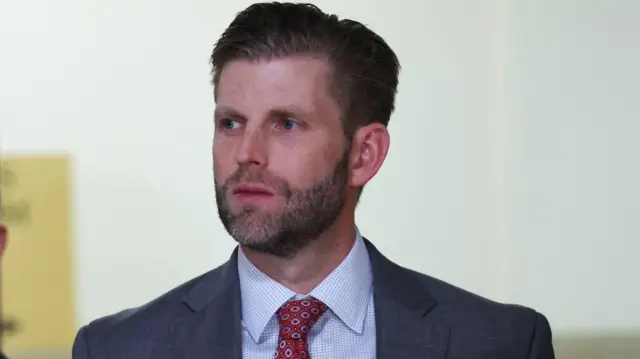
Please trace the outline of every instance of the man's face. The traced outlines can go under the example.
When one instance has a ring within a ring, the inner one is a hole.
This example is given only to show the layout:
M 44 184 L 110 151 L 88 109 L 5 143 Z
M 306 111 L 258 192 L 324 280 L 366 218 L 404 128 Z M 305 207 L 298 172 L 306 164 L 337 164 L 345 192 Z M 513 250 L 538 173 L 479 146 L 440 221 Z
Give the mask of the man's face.
M 290 256 L 326 230 L 336 219 L 344 207 L 348 186 L 348 151 L 342 130 L 339 107 L 328 91 L 330 68 L 325 62 L 309 57 L 287 57 L 257 62 L 239 60 L 229 63 L 222 71 L 218 88 L 215 131 L 213 151 L 216 198 L 220 219 L 231 236 L 242 245 L 260 251 L 280 256 Z

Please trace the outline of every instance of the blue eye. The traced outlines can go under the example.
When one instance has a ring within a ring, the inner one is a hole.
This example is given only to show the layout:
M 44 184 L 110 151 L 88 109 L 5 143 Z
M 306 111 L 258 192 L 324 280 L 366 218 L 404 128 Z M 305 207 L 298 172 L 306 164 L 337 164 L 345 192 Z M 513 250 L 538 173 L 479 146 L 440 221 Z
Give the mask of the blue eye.
M 238 124 L 237 121 L 236 121 L 229 119 L 224 119 L 220 121 L 220 127 L 222 127 L 224 129 L 233 129 L 237 128 Z
M 282 123 L 282 127 L 287 130 L 291 130 L 295 128 L 296 124 L 297 123 L 293 120 L 289 119 L 285 119 Z

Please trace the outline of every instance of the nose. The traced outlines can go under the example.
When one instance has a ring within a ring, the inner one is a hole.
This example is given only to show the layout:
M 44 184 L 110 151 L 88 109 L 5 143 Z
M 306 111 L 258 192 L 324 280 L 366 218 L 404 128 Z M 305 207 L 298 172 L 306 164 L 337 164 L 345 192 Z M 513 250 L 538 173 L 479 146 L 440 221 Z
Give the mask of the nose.
M 248 128 L 244 132 L 239 146 L 236 153 L 236 160 L 239 165 L 250 167 L 257 167 L 262 168 L 267 166 L 267 158 L 265 144 L 265 139 L 261 131 L 258 129 L 249 130 Z

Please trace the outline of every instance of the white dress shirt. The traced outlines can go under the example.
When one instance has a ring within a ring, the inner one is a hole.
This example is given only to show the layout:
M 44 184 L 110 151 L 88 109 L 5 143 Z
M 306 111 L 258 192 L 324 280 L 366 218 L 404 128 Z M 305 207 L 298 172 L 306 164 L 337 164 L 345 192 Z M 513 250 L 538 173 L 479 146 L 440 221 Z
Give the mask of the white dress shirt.
M 376 331 L 373 299 L 371 266 L 365 242 L 356 228 L 356 240 L 349 254 L 338 267 L 308 294 L 326 304 L 329 308 L 313 327 L 308 336 L 310 359 L 332 359 L 339 358 L 362 359 L 374 359 L 376 355 Z M 242 305 L 242 347 L 244 359 L 270 359 L 274 357 L 279 336 L 279 324 L 276 312 L 286 301 L 301 299 L 307 296 L 297 294 L 264 274 L 247 259 L 243 252 L 238 250 L 238 267 Z

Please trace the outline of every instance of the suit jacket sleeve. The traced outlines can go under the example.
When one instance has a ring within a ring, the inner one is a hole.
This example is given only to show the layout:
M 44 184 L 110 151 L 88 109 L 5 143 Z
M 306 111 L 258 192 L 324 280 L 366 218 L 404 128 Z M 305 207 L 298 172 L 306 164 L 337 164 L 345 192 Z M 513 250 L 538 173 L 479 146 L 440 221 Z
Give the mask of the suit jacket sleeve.
M 87 340 L 86 327 L 82 327 L 78 333 L 74 341 L 72 351 L 72 359 L 89 359 L 89 354 L 87 344 Z
M 555 359 L 554 349 L 552 342 L 552 334 L 549 322 L 544 315 L 537 313 L 535 327 L 534 329 L 529 352 L 527 359 Z

